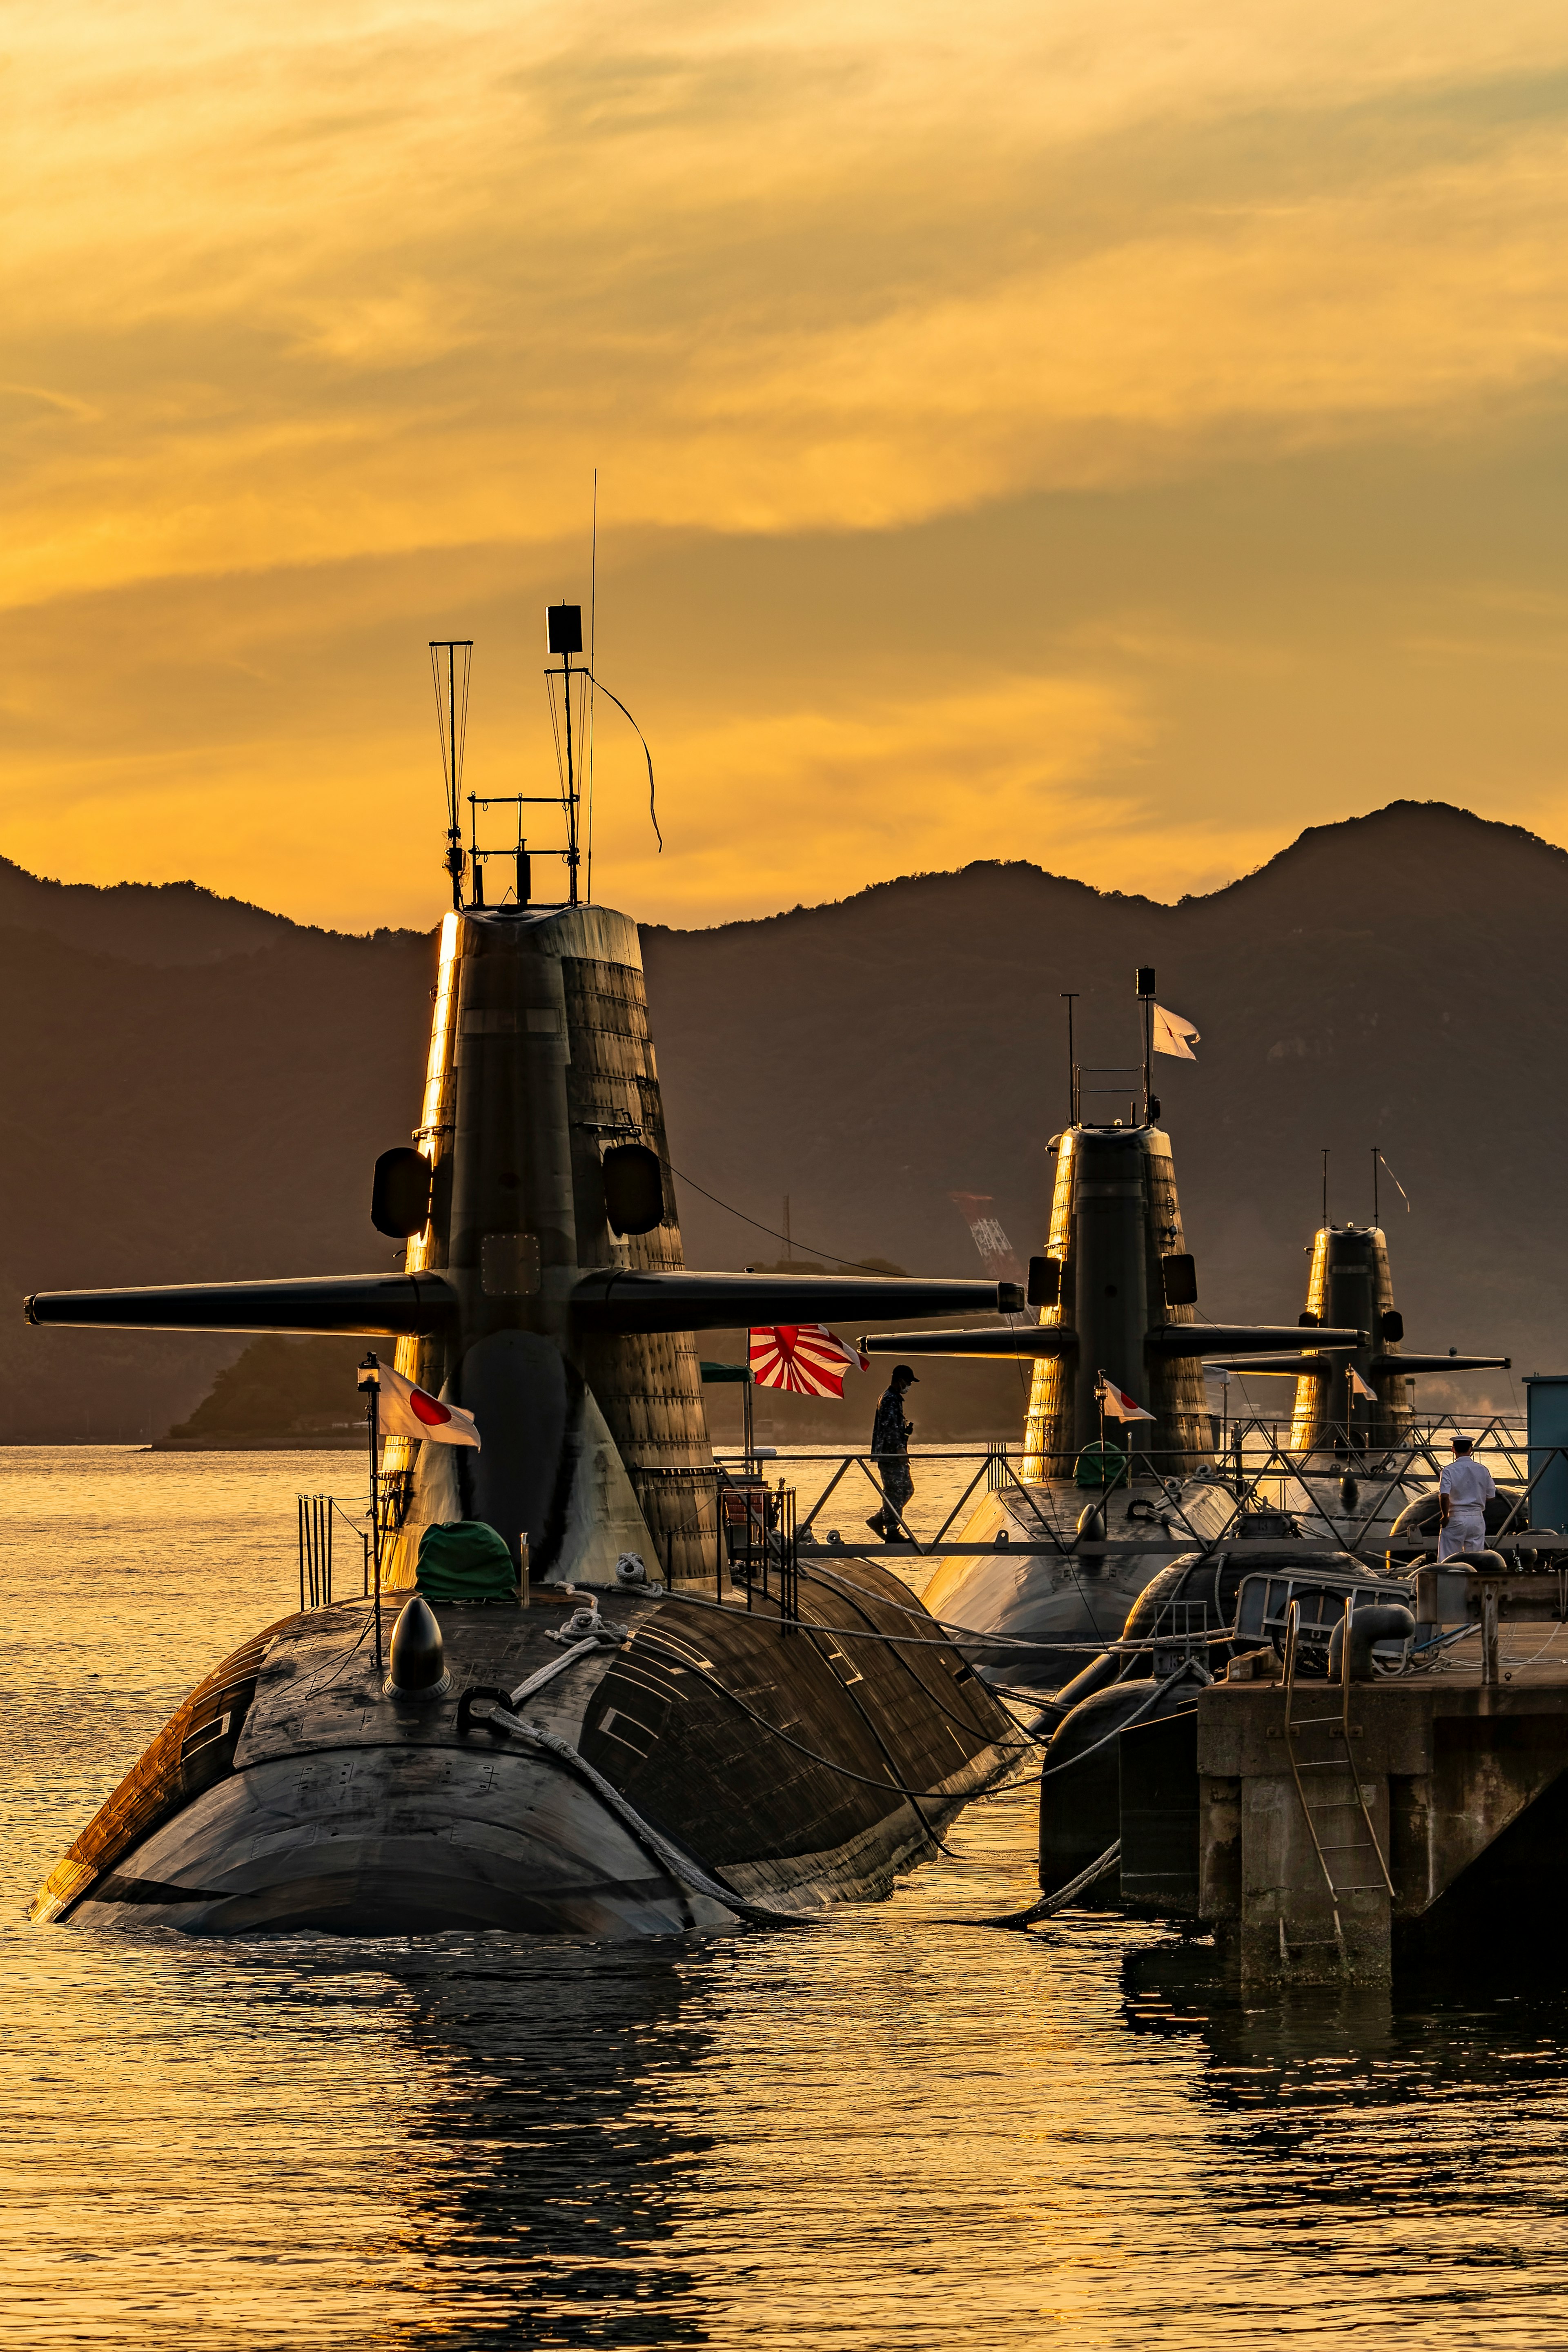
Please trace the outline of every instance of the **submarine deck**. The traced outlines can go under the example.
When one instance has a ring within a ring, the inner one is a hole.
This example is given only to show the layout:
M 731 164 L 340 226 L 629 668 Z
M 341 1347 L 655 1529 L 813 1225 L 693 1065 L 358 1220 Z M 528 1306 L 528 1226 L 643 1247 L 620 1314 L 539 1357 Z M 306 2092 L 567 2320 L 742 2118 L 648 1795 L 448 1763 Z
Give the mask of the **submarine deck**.
M 803 1571 L 799 1617 L 783 1621 L 775 1596 L 700 1606 L 662 1590 L 536 1590 L 530 1605 L 439 1602 L 448 1681 L 421 1703 L 389 1694 L 374 1667 L 371 1606 L 361 1598 L 297 1613 L 262 1631 L 194 1691 L 56 1868 L 32 1908 L 35 1920 L 176 1926 L 196 1933 L 324 1927 L 381 1934 L 474 1925 L 542 1932 L 645 1935 L 731 1923 L 725 1906 L 818 1906 L 888 1892 L 897 1873 L 926 1856 L 951 1814 L 1005 1769 L 1021 1738 L 1010 1717 L 937 1631 L 913 1641 L 907 1587 L 864 1563 L 827 1579 Z M 573 1612 L 603 1601 L 596 1627 L 573 1626 Z

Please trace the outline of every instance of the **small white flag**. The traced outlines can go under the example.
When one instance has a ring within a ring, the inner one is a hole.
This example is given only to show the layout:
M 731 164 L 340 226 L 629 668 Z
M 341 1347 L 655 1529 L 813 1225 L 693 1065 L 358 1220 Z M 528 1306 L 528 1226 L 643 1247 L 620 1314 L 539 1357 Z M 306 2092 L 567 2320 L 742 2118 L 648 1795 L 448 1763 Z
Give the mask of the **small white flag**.
M 1200 1032 L 1188 1021 L 1156 1003 L 1152 1006 L 1152 1041 L 1153 1052 L 1194 1061 L 1197 1058 L 1190 1048 L 1200 1040 Z
M 480 1439 L 474 1415 L 459 1407 L 447 1404 L 387 1366 L 380 1370 L 379 1424 L 382 1434 L 480 1448 Z
M 1359 1397 L 1374 1403 L 1378 1399 L 1374 1388 L 1351 1365 L 1347 1364 L 1346 1369 L 1348 1384 L 1352 1399 Z
M 1095 1393 L 1107 1417 L 1125 1423 L 1142 1421 L 1153 1421 L 1156 1416 L 1137 1403 L 1128 1392 L 1110 1381 L 1102 1370 L 1098 1379 Z

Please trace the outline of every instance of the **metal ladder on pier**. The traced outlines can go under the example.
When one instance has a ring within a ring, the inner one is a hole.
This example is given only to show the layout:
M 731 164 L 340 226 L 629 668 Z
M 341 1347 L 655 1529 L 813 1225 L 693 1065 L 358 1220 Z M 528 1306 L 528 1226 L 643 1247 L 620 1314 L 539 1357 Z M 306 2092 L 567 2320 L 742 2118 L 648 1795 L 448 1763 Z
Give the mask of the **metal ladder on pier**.
M 1343 1895 L 1370 1892 L 1394 1894 L 1392 1878 L 1365 1797 L 1354 1753 L 1350 1717 L 1349 1640 L 1342 1641 L 1339 1707 L 1331 1708 L 1332 1684 L 1297 1685 L 1296 1675 L 1300 1633 L 1300 1602 L 1292 1599 L 1288 1612 L 1284 1668 L 1285 1745 L 1303 1813 L 1330 1900 L 1333 1927 L 1332 1938 L 1301 1939 L 1300 1949 L 1315 1941 L 1332 1943 L 1344 1958 L 1345 1940 L 1340 1906 Z M 1304 1777 L 1338 1773 L 1349 1780 L 1349 1795 L 1311 1794 L 1326 1789 L 1322 1779 Z M 1298 1739 L 1305 1734 L 1323 1735 L 1306 1745 L 1334 1748 L 1335 1753 L 1302 1755 Z M 1283 1915 L 1279 1922 L 1281 1961 L 1290 1956 Z M 1299 1715 L 1298 1704 L 1331 1711 Z

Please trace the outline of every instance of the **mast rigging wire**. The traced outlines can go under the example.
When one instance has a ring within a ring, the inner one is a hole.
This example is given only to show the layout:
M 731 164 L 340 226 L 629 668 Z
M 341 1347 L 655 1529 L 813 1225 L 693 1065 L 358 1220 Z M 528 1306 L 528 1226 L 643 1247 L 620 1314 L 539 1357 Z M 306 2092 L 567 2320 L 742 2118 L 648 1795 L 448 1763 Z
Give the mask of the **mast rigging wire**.
M 619 698 L 599 681 L 589 665 L 583 673 L 599 692 L 604 693 L 627 719 L 644 750 L 648 776 L 650 818 L 661 855 L 664 847 L 662 834 L 657 816 L 654 771 L 649 748 L 635 719 Z

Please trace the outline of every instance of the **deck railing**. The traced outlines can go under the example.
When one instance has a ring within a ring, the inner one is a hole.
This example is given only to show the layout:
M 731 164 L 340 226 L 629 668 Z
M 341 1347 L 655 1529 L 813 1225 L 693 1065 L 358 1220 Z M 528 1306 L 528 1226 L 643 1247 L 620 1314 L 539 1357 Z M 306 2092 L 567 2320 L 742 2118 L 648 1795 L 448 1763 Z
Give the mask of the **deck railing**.
M 343 1498 L 324 1493 L 297 1495 L 300 1611 L 333 1605 L 334 1532 L 341 1521 L 352 1544 L 360 1548 L 363 1597 L 369 1597 L 372 1551 L 367 1508 L 362 1497 Z

